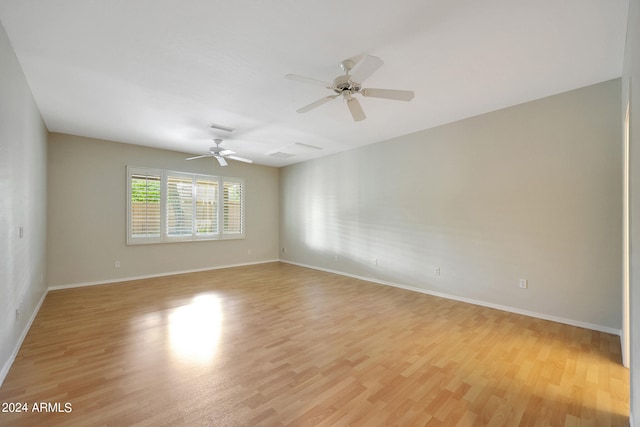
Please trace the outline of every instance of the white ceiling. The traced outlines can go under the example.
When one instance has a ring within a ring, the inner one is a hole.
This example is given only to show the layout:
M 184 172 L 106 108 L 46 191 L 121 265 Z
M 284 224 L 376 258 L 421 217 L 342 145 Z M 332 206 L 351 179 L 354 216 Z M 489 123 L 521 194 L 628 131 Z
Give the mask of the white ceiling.
M 197 154 L 207 151 L 213 137 L 225 138 L 224 146 L 263 165 L 281 166 L 375 142 L 621 76 L 629 0 L 264 0 L 260 1 L 238 0 L 0 0 L 0 19 L 7 32 L 49 130 Z M 378 56 L 386 62 L 363 86 L 414 90 L 417 96 L 410 103 L 370 98 L 359 98 L 368 119 L 355 123 L 340 98 L 302 115 L 294 110 L 332 93 L 324 88 L 284 79 L 284 74 L 295 73 L 329 81 L 341 74 L 340 61 L 366 54 Z M 296 156 L 283 160 L 265 155 L 276 150 L 292 152 Z M 238 129 L 230 134 L 208 128 L 211 122 Z M 309 149 L 295 142 L 322 147 L 322 150 Z

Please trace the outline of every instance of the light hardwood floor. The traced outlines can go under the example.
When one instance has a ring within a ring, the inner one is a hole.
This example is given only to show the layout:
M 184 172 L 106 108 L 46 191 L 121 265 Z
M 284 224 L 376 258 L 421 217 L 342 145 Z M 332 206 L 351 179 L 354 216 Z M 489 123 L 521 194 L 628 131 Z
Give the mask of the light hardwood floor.
M 0 402 L 26 402 L 30 413 L 0 413 L 0 426 L 65 425 L 90 426 L 96 425 L 331 426 L 353 425 L 454 426 L 628 426 L 629 372 L 621 366 L 620 343 L 616 336 L 384 286 L 285 264 L 275 263 L 49 292 L 0 391 Z M 41 402 L 71 404 L 70 413 L 32 412 L 32 406 Z

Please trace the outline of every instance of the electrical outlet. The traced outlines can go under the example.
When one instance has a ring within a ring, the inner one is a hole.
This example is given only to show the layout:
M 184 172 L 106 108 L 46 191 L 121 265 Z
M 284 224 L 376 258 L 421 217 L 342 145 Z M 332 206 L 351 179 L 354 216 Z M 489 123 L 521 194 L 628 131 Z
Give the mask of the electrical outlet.
M 16 321 L 18 319 L 20 315 L 20 311 L 19 308 L 16 308 L 15 313 L 15 317 Z
M 285 247 L 282 247 L 282 253 L 286 253 L 287 251 Z
M 252 250 L 249 249 L 248 252 L 249 256 L 250 255 L 252 254 Z
M 334 255 L 334 261 L 337 262 L 339 258 L 338 255 Z
M 528 287 L 528 281 L 525 279 L 520 279 L 519 282 L 519 287 L 522 289 L 527 289 Z
M 121 265 L 119 260 L 116 260 L 115 263 L 115 268 L 120 268 Z
M 437 276 L 439 276 L 441 273 L 440 267 L 436 267 L 434 270 L 434 274 Z
M 378 259 L 376 258 L 375 257 L 372 261 L 372 263 L 374 266 L 378 266 Z

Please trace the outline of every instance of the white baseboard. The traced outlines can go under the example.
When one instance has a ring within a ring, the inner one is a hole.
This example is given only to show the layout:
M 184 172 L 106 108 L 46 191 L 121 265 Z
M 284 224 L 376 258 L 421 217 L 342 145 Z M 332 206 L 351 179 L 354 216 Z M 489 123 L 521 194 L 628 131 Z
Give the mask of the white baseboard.
M 100 281 L 84 282 L 63 285 L 49 286 L 48 291 L 67 289 L 89 286 L 118 283 L 151 278 L 170 276 L 175 275 L 214 270 L 237 267 L 262 264 L 275 262 L 279 262 L 279 259 L 274 259 L 272 260 L 268 260 L 246 263 L 226 265 L 188 270 L 165 272 L 156 274 L 128 277 L 117 278 Z
M 48 290 L 45 290 L 23 330 L 9 358 L 5 363 L 0 372 L 0 387 L 1 387 L 15 359 L 26 336 L 46 297 Z
M 621 336 L 622 330 L 608 327 L 584 322 L 545 314 L 492 303 L 480 300 L 472 299 L 430 290 L 381 280 L 373 278 L 355 275 L 343 272 L 295 262 L 281 259 L 281 262 L 322 271 L 380 284 L 399 288 L 443 298 L 449 299 L 499 310 L 555 322 L 611 334 Z

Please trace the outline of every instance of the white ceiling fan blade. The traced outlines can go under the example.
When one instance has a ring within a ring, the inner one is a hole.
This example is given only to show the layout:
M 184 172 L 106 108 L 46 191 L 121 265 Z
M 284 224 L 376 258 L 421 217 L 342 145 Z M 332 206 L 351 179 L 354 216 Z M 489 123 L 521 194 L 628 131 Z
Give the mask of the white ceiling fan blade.
M 227 162 L 226 161 L 223 157 L 219 156 L 215 156 L 215 157 L 220 165 L 221 166 L 227 166 Z
M 354 120 L 355 121 L 360 121 L 365 120 L 366 116 L 358 100 L 354 98 L 350 97 L 348 98 L 347 99 L 347 105 L 349 109 Z
M 226 157 L 230 159 L 242 162 L 249 163 L 253 163 L 253 161 L 249 159 L 244 158 L 233 155 L 227 155 Z
M 331 95 L 333 96 L 328 96 L 312 103 L 297 110 L 295 110 L 299 113 L 305 113 L 326 103 L 334 99 L 340 95 Z
M 208 154 L 206 155 L 202 155 L 188 158 L 185 160 L 192 160 L 200 158 L 209 157 L 210 157 L 212 156 Z
M 331 83 L 312 78 L 295 74 L 289 74 L 285 75 L 286 79 L 307 83 L 313 84 L 325 87 L 326 88 L 331 88 Z
M 235 151 L 227 149 L 224 150 L 220 151 L 219 150 L 219 154 L 223 156 L 228 156 L 236 153 L 235 152 Z
M 384 64 L 383 60 L 375 56 L 367 55 L 356 65 L 351 75 L 351 80 L 360 83 L 362 83 L 372 75 Z
M 370 88 L 366 88 L 359 91 L 363 96 L 368 97 L 382 98 L 387 99 L 405 101 L 411 101 L 415 95 L 413 91 L 400 90 L 384 89 Z

